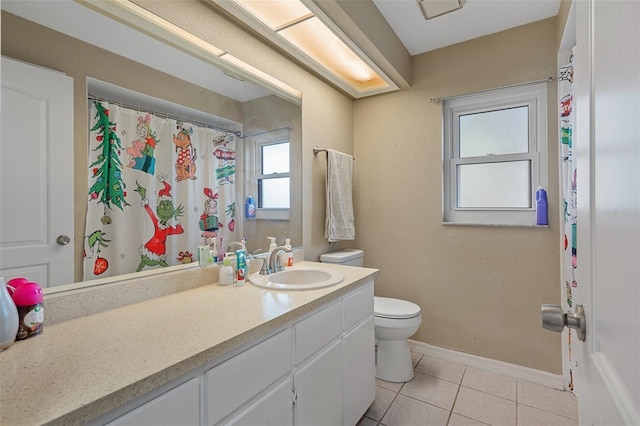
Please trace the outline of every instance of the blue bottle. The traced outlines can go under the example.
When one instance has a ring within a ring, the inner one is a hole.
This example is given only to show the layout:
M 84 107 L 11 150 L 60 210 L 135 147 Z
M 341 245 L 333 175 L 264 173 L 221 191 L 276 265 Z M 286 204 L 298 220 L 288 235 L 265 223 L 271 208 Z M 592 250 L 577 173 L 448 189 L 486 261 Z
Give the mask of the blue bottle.
M 254 218 L 256 213 L 255 206 L 255 204 L 252 196 L 251 195 L 247 198 L 245 206 L 245 218 Z
M 547 194 L 544 188 L 538 187 L 536 194 L 536 225 L 548 225 L 548 207 Z

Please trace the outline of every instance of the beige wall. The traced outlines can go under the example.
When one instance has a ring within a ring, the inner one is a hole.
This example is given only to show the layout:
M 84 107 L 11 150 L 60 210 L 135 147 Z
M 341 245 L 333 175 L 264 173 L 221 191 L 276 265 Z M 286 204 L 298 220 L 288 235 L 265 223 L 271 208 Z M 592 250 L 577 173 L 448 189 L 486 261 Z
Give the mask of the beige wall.
M 355 202 L 358 246 L 365 250 L 366 266 L 382 268 L 376 284 L 376 295 L 409 299 L 422 307 L 423 323 L 413 338 L 434 345 L 555 373 L 561 373 L 561 354 L 560 335 L 540 328 L 539 307 L 542 303 L 560 303 L 559 234 L 556 109 L 556 83 L 549 84 L 549 171 L 550 228 L 444 226 L 441 219 L 442 175 L 441 105 L 428 100 L 543 79 L 556 75 L 556 18 L 546 20 L 441 49 L 414 57 L 412 72 L 414 83 L 411 89 L 355 101 Z

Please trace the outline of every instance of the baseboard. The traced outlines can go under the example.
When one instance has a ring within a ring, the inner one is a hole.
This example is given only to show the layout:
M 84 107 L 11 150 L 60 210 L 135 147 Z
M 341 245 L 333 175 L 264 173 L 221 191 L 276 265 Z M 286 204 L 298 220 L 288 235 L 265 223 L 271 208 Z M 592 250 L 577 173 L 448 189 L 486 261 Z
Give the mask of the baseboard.
M 521 366 L 478 356 L 449 349 L 438 347 L 414 340 L 409 340 L 409 346 L 411 351 L 436 358 L 461 364 L 525 381 L 560 390 L 564 390 L 564 381 L 561 374 L 554 374 L 540 370 Z

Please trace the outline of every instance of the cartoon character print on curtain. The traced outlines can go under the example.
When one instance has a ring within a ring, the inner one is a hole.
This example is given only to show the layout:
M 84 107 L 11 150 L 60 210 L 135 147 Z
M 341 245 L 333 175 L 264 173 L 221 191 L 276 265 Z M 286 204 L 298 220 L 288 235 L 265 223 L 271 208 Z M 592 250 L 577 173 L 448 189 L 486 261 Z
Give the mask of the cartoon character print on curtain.
M 565 288 L 565 298 L 562 305 L 565 311 L 569 311 L 573 306 L 573 294 L 578 285 L 576 278 L 577 258 L 577 202 L 576 198 L 577 190 L 577 171 L 574 153 L 573 122 L 574 118 L 573 75 L 573 55 L 571 55 L 569 64 L 560 68 L 560 105 L 561 161 L 561 188 L 563 199 L 564 233 L 562 242 L 563 246 L 562 272 Z M 572 329 L 567 332 L 568 345 L 569 379 L 567 385 L 569 389 L 573 390 L 573 376 L 572 341 Z
M 202 245 L 206 238 L 218 238 L 228 242 L 235 240 L 235 162 L 236 134 L 230 133 L 156 116 L 105 102 L 92 102 L 90 114 L 92 118 L 89 145 L 89 192 L 84 247 L 84 279 L 89 280 L 196 261 L 197 246 Z

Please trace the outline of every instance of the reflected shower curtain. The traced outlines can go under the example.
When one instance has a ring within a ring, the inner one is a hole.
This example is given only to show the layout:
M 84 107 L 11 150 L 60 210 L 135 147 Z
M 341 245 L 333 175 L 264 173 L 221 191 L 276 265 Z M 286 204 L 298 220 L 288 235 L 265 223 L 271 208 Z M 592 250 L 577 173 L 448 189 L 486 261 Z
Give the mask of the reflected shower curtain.
M 217 130 L 126 108 L 114 103 L 92 101 L 89 113 L 88 209 L 84 240 L 84 281 L 197 261 L 197 246 L 202 245 L 207 238 L 223 239 L 226 244 L 234 240 L 235 218 L 235 165 L 236 137 L 234 133 Z
M 560 68 L 559 88 L 560 86 L 560 123 L 561 145 L 561 191 L 563 199 L 564 232 L 563 237 L 562 272 L 566 295 L 562 302 L 564 311 L 573 311 L 573 293 L 578 285 L 576 279 L 577 257 L 577 204 L 576 200 L 577 172 L 574 153 L 575 141 L 573 134 L 574 122 L 573 71 L 573 52 L 568 64 Z M 571 369 L 573 363 L 571 347 L 572 332 L 569 328 L 567 336 L 568 340 L 568 365 L 570 366 L 568 384 L 569 389 L 573 390 L 573 375 Z

